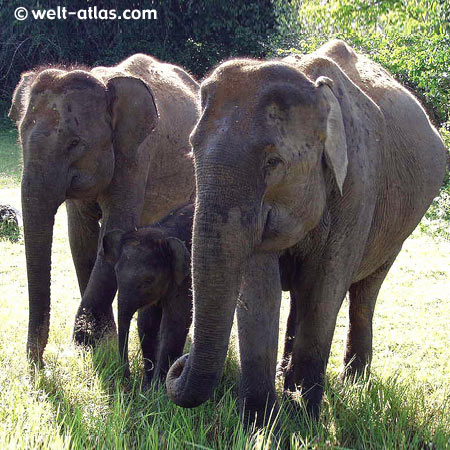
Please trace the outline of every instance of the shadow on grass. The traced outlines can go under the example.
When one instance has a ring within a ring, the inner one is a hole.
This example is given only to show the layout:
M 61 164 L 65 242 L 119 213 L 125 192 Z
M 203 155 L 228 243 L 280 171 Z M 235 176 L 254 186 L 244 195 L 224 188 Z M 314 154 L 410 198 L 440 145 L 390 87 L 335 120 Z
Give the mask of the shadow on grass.
M 175 448 L 243 448 L 247 438 L 240 423 L 232 388 L 235 384 L 237 371 L 231 362 L 227 364 L 226 375 L 213 400 L 194 410 L 186 410 L 178 407 L 170 402 L 163 388 L 152 387 L 145 391 L 142 388 L 142 362 L 137 358 L 132 359 L 130 380 L 126 381 L 119 363 L 115 343 L 108 343 L 93 352 L 76 349 L 77 355 L 62 365 L 60 360 L 48 361 L 46 369 L 37 377 L 37 389 L 45 392 L 48 400 L 54 404 L 55 417 L 59 424 L 61 436 L 69 436 L 71 448 Z
M 179 408 L 170 401 L 163 387 L 142 390 L 142 361 L 138 358 L 131 358 L 131 380 L 125 381 L 117 356 L 115 343 L 108 343 L 94 352 L 76 350 L 75 357 L 64 360 L 52 359 L 37 380 L 37 386 L 53 404 L 61 435 L 69 438 L 71 448 L 164 449 L 194 448 L 201 449 L 284 449 L 363 448 L 374 449 L 385 448 L 434 449 L 447 448 L 450 442 L 449 407 L 449 396 L 431 405 L 423 390 L 412 382 L 400 382 L 396 377 L 381 381 L 377 376 L 351 381 L 341 381 L 333 374 L 328 380 L 319 421 L 308 420 L 303 402 L 282 399 L 280 412 L 271 429 L 245 431 L 239 417 L 236 391 L 238 367 L 236 354 L 229 354 L 223 376 L 212 400 L 193 410 Z

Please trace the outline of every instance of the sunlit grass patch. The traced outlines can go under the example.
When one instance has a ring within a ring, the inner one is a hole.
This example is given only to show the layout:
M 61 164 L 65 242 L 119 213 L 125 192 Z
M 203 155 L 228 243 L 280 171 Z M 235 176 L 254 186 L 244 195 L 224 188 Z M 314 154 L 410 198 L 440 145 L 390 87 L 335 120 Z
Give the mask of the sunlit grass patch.
M 94 352 L 76 347 L 70 342 L 73 324 L 80 297 L 67 237 L 67 221 L 65 207 L 61 206 L 56 216 L 52 254 L 52 300 L 50 336 L 45 355 L 46 367 L 39 373 L 30 372 L 25 356 L 25 347 L 28 319 L 26 267 L 23 241 L 0 240 L 0 449 L 186 449 L 295 449 L 356 448 L 439 449 L 450 448 L 450 346 L 450 242 L 434 239 L 418 230 L 408 239 L 381 290 L 375 313 L 372 375 L 353 384 L 339 379 L 347 326 L 347 301 L 343 306 L 338 318 L 328 370 L 327 385 L 319 421 L 314 423 L 302 414 L 302 405 L 281 399 L 282 379 L 276 380 L 282 407 L 271 429 L 245 430 L 240 421 L 237 397 L 238 371 L 237 334 L 234 330 L 223 377 L 211 400 L 192 410 L 180 408 L 170 402 L 163 386 L 143 389 L 142 376 L 143 366 L 136 329 L 136 320 L 132 321 L 130 345 L 131 376 L 129 381 L 124 380 L 115 340 L 104 344 Z M 19 177 L 7 179 L 0 176 L 0 199 L 20 209 Z M 280 335 L 280 353 L 289 303 L 284 294 Z
M 8 127 L 2 122 L 0 122 L 0 189 L 16 185 L 20 182 L 22 167 L 22 161 L 21 152 L 17 142 L 17 131 L 8 124 Z

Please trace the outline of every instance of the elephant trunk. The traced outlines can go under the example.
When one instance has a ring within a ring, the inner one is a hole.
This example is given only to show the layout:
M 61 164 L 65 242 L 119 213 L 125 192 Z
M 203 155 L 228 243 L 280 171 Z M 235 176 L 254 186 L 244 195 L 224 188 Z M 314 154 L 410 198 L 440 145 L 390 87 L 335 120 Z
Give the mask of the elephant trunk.
M 42 181 L 36 183 L 35 178 L 24 174 L 22 181 L 22 202 L 25 246 L 29 299 L 29 321 L 27 351 L 31 360 L 36 363 L 41 363 L 43 352 L 47 342 L 49 329 L 50 303 L 50 282 L 51 254 L 54 220 L 57 209 L 64 199 L 63 193 L 53 193 L 44 183 L 45 177 L 39 177 Z
M 241 269 L 251 250 L 251 224 L 247 224 L 246 205 L 238 203 L 241 195 L 240 189 L 232 186 L 240 186 L 223 173 L 211 175 L 206 180 L 222 180 L 224 186 L 211 186 L 209 181 L 202 185 L 202 180 L 197 179 L 198 194 L 193 232 L 192 269 L 194 312 L 194 329 L 193 344 L 189 354 L 178 359 L 169 370 L 166 380 L 166 385 L 169 396 L 178 406 L 189 407 L 198 406 L 211 397 L 221 375 L 226 357 L 231 329 L 242 277 Z

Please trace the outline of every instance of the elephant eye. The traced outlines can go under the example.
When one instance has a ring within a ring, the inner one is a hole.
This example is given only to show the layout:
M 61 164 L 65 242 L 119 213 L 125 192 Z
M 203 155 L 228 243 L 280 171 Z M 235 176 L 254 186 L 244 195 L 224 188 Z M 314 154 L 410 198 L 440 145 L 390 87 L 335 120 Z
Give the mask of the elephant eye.
M 68 149 L 70 150 L 77 146 L 79 144 L 80 140 L 79 138 L 74 138 L 69 144 Z
M 266 160 L 265 167 L 267 169 L 272 169 L 278 166 L 282 161 L 280 157 L 276 156 L 271 156 Z

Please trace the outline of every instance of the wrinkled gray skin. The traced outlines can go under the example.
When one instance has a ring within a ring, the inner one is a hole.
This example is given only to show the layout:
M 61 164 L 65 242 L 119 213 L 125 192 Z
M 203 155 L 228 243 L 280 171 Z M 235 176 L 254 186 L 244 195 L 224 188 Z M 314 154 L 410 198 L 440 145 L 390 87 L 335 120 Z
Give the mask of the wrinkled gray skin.
M 55 213 L 62 202 L 66 201 L 70 244 L 82 298 L 76 321 L 74 335 L 77 342 L 91 342 L 106 332 L 115 328 L 111 305 L 116 289 L 116 281 L 113 267 L 105 261 L 98 242 L 108 230 L 117 229 L 126 231 L 157 221 L 175 207 L 193 198 L 195 187 L 188 137 L 198 117 L 197 98 L 198 84 L 180 68 L 160 62 L 149 56 L 136 54 L 114 67 L 102 67 L 86 70 L 44 69 L 24 74 L 14 94 L 10 115 L 17 120 L 23 152 L 22 200 L 30 311 L 27 349 L 32 360 L 40 363 L 48 338 L 50 311 L 50 278 L 52 237 Z
M 118 288 L 118 324 L 119 356 L 123 358 L 125 366 L 125 375 L 129 377 L 128 336 L 131 320 L 135 312 L 139 310 L 138 321 L 138 329 L 144 360 L 146 380 L 149 384 L 153 379 L 164 381 L 171 363 L 181 356 L 192 319 L 192 300 L 190 266 L 191 261 L 190 256 L 194 205 L 190 204 L 173 211 L 159 222 L 124 234 L 119 230 L 114 230 L 105 235 L 103 242 L 105 259 L 115 266 Z
M 236 304 L 241 364 L 240 398 L 245 421 L 256 419 L 258 424 L 264 423 L 264 411 L 276 406 L 275 379 L 281 283 L 277 257 L 282 253 L 283 285 L 290 289 L 294 303 L 291 318 L 292 351 L 286 368 L 284 389 L 288 392 L 301 388 L 311 414 L 317 416 L 323 392 L 324 377 L 337 315 L 346 294 L 350 290 L 350 321 L 344 362 L 350 373 L 357 373 L 370 361 L 372 353 L 372 318 L 379 289 L 403 242 L 417 225 L 442 183 L 446 162 L 444 145 L 416 99 L 378 65 L 356 53 L 342 41 L 332 41 L 311 55 L 279 61 L 232 60 L 221 65 L 201 85 L 202 115 L 191 136 L 196 171 L 197 199 L 193 231 L 193 269 L 194 333 L 192 350 L 171 366 L 166 383 L 169 395 L 177 405 L 195 407 L 210 398 L 222 372 Z

